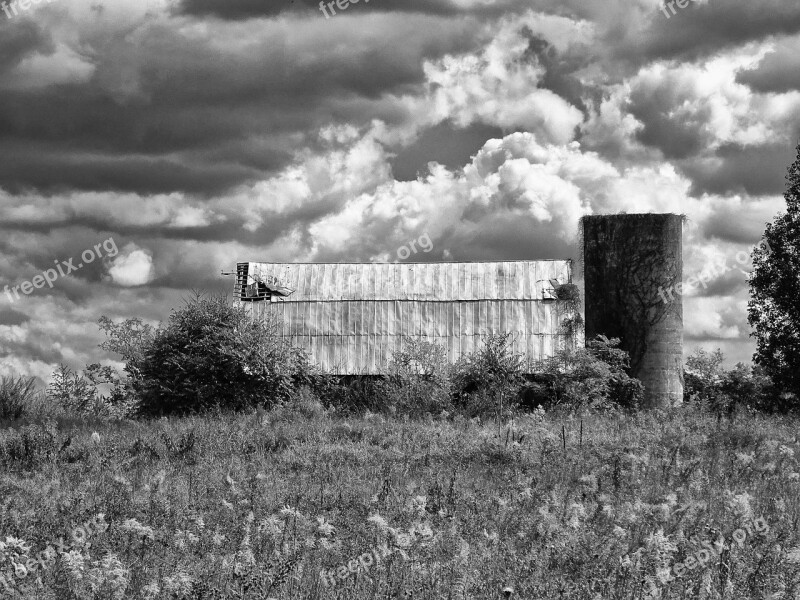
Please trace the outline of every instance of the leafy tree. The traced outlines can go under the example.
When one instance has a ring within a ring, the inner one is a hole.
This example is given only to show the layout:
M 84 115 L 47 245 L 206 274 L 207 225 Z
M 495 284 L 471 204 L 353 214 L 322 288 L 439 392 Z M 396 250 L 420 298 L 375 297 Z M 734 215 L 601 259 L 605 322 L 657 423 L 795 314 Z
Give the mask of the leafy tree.
M 279 334 L 277 320 L 273 318 L 252 319 L 243 308 L 234 306 L 224 297 L 211 297 L 197 294 L 180 309 L 173 311 L 166 326 L 157 330 L 139 355 L 135 343 L 130 348 L 128 372 L 135 375 L 135 390 L 139 398 L 139 412 L 144 415 L 182 414 L 202 411 L 212 408 L 239 409 L 255 405 L 270 405 L 288 398 L 297 387 L 314 383 L 314 376 L 305 354 L 300 350 L 291 347 Z
M 767 225 L 763 243 L 754 250 L 753 257 L 754 269 L 749 280 L 751 295 L 749 306 L 749 323 L 753 326 L 757 344 L 754 362 L 763 368 L 779 389 L 793 395 L 795 405 L 799 404 L 800 392 L 800 279 L 798 275 L 800 271 L 800 145 L 797 146 L 798 157 L 788 170 L 787 180 L 788 184 L 785 196 L 788 211 L 777 216 L 773 222 Z
M 722 383 L 725 375 L 722 365 L 725 358 L 720 348 L 710 353 L 699 347 L 694 353 L 687 358 L 684 373 L 684 399 L 689 400 L 698 400 L 710 402 L 720 395 Z
M 748 406 L 754 409 L 765 410 L 774 410 L 778 408 L 781 401 L 775 392 L 772 382 L 761 367 L 737 363 L 732 370 L 723 369 L 724 356 L 720 348 L 710 353 L 698 348 L 687 360 L 684 372 L 684 396 L 686 401 L 697 401 L 720 413 L 733 414 L 739 406 Z
M 103 369 L 97 365 L 90 366 L 85 373 L 72 371 L 68 366 L 61 364 L 53 374 L 47 390 L 48 399 L 71 413 L 99 415 L 103 415 L 109 413 L 107 401 L 98 392 L 97 386 L 98 382 L 92 378 L 97 374 L 96 367 Z
M 491 335 L 483 339 L 481 347 L 474 352 L 460 358 L 454 367 L 454 385 L 458 399 L 458 404 L 470 415 L 474 415 L 494 413 L 498 421 L 502 421 L 507 410 L 514 410 L 519 406 L 521 399 L 521 392 L 525 382 L 526 357 L 514 350 L 512 333 L 505 334 Z

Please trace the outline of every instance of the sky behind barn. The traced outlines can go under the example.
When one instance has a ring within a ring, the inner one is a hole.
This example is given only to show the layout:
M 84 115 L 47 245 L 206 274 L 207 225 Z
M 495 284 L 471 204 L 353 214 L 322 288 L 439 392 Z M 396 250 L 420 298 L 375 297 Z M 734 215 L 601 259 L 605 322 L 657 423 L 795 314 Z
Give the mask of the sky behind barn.
M 194 288 L 228 293 L 232 283 L 218 274 L 241 261 L 396 261 L 398 248 L 427 233 L 433 249 L 409 257 L 416 261 L 560 258 L 573 256 L 580 215 L 621 212 L 685 212 L 685 277 L 702 273 L 722 261 L 730 269 L 685 297 L 686 347 L 722 348 L 731 360 L 749 360 L 753 347 L 746 321 L 747 285 L 736 254 L 757 244 L 766 222 L 783 208 L 784 175 L 800 136 L 800 8 L 798 0 L 698 0 L 666 17 L 658 0 L 371 0 L 326 15 L 311 0 L 44 0 L 0 15 L 0 282 L 11 287 L 110 239 L 118 253 L 99 248 L 95 262 L 15 301 L 0 295 L 0 372 L 14 371 L 46 378 L 60 361 L 77 368 L 102 358 L 98 317 L 162 319 Z

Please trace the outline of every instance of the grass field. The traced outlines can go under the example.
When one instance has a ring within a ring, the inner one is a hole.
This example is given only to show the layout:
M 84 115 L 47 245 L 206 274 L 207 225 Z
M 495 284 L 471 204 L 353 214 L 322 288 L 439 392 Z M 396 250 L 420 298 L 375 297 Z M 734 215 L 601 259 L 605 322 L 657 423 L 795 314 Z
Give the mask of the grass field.
M 68 600 L 74 598 L 271 598 L 279 599 L 458 598 L 800 598 L 800 544 L 797 531 L 800 502 L 797 421 L 744 414 L 729 422 L 691 407 L 663 412 L 562 417 L 538 411 L 503 426 L 448 417 L 418 421 L 371 415 L 351 419 L 309 404 L 249 414 L 119 423 L 70 421 L 15 425 L 0 432 L 0 540 L 0 567 L 7 578 L 2 597 Z

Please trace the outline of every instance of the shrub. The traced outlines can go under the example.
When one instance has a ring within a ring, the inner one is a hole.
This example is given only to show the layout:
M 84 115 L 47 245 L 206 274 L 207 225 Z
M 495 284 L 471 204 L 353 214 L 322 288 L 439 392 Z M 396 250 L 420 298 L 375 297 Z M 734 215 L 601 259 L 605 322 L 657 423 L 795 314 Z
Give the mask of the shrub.
M 513 410 L 519 406 L 521 398 L 520 394 L 525 383 L 525 355 L 514 352 L 511 346 L 511 334 L 487 336 L 479 350 L 461 358 L 455 365 L 454 384 L 459 407 L 466 412 L 469 417 L 492 414 L 500 419 L 506 410 Z
M 445 349 L 437 344 L 416 338 L 409 338 L 404 343 L 403 348 L 392 356 L 388 371 L 388 378 L 379 382 L 376 390 L 383 395 L 386 405 L 378 408 L 388 409 L 392 412 L 417 416 L 427 413 L 437 414 L 443 411 L 452 409 L 451 396 L 451 368 L 448 362 Z
M 269 407 L 282 400 L 288 399 L 294 389 L 302 385 L 313 385 L 315 376 L 306 356 L 301 350 L 293 348 L 279 336 L 278 322 L 275 318 L 252 319 L 242 307 L 233 306 L 223 297 L 208 297 L 198 293 L 180 309 L 173 311 L 166 326 L 155 331 L 145 343 L 140 356 L 130 350 L 130 362 L 126 369 L 133 377 L 133 383 L 139 399 L 138 412 L 147 416 L 191 413 L 216 408 L 237 410 L 256 405 Z
M 761 366 L 754 367 L 738 362 L 732 370 L 726 371 L 722 366 L 724 359 L 722 351 L 718 349 L 710 353 L 702 349 L 697 349 L 687 359 L 684 371 L 684 400 L 691 402 L 699 402 L 717 412 L 731 415 L 741 406 L 749 406 L 754 409 L 772 411 L 783 411 L 792 407 L 793 400 L 777 393 L 772 381 Z
M 38 467 L 55 456 L 58 450 L 58 436 L 54 423 L 50 422 L 43 426 L 38 424 L 24 426 L 17 430 L 9 429 L 0 439 L 0 465 L 25 469 L 32 469 Z
M 346 413 L 362 413 L 366 411 L 376 412 L 385 411 L 389 408 L 385 398 L 386 388 L 385 377 L 365 376 L 357 376 L 353 377 L 332 377 L 324 378 L 327 384 L 319 395 L 326 406 L 333 407 Z
M 574 350 L 569 348 L 560 351 L 555 357 L 545 360 L 541 372 L 534 377 L 534 382 L 529 388 L 528 402 L 551 406 L 565 406 L 571 409 L 580 408 L 605 409 L 615 405 L 631 409 L 639 408 L 643 395 L 643 387 L 640 381 L 628 375 L 629 359 L 627 352 L 618 348 L 620 340 L 616 338 L 608 338 L 601 335 L 587 342 L 586 347 Z
M 47 390 L 47 396 L 50 401 L 56 403 L 67 411 L 77 413 L 89 413 L 96 404 L 96 390 L 91 381 L 79 373 L 72 371 L 68 366 L 61 364 L 52 376 L 52 380 Z
M 3 376 L 0 380 L 0 420 L 16 420 L 22 418 L 35 394 L 35 379 L 21 376 Z

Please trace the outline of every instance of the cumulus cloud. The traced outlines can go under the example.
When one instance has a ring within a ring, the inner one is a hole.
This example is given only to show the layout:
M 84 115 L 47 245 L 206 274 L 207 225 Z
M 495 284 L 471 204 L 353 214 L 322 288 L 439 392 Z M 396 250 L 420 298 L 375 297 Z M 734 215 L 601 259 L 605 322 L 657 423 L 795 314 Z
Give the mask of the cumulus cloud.
M 154 278 L 154 267 L 152 253 L 133 244 L 130 244 L 123 248 L 119 255 L 113 259 L 108 269 L 108 273 L 112 281 L 120 286 L 129 287 L 145 285 Z
M 577 219 L 584 214 L 657 211 L 686 213 L 686 273 L 695 273 L 715 253 L 730 257 L 756 243 L 764 224 L 782 207 L 783 175 L 800 132 L 800 85 L 792 72 L 800 31 L 800 11 L 794 1 L 716 0 L 692 5 L 668 20 L 660 13 L 661 0 L 429 0 L 381 0 L 325 20 L 316 3 L 237 0 L 150 0 L 142 2 L 70 0 L 0 24 L 0 279 L 16 284 L 112 235 L 122 249 L 119 256 L 92 264 L 0 315 L 0 364 L 43 377 L 51 365 L 98 360 L 96 318 L 112 305 L 116 319 L 139 315 L 157 323 L 189 288 L 228 292 L 232 282 L 218 276 L 241 260 L 396 260 L 398 248 L 428 232 L 434 248 L 414 260 L 472 260 L 575 257 Z M 738 270 L 719 277 L 685 299 L 689 343 L 720 344 L 740 361 L 752 350 L 745 317 L 746 283 Z

